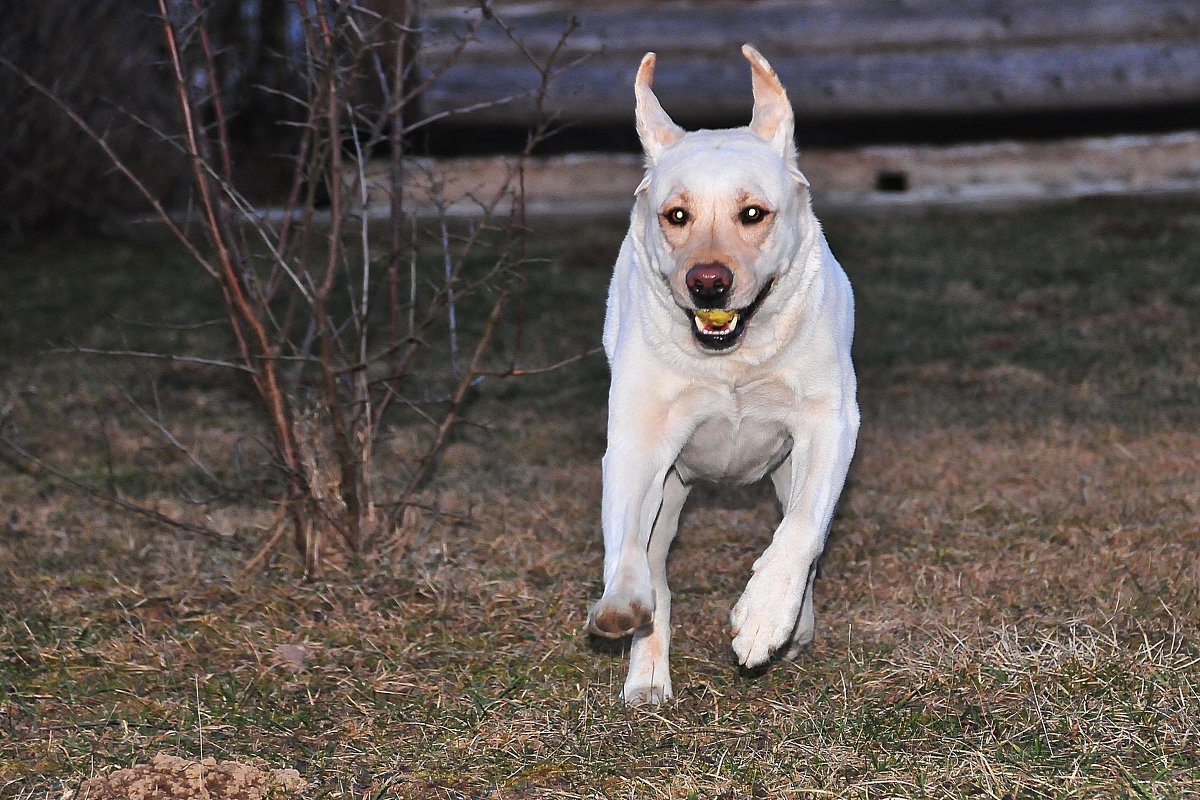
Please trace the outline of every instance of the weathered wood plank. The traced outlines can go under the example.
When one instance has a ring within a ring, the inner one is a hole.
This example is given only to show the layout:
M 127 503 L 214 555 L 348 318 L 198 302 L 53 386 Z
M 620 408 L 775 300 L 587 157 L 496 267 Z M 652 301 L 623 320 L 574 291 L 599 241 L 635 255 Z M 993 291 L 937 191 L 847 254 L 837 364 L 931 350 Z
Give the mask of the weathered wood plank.
M 760 3 L 710 3 L 686 8 L 673 1 L 624 9 L 582 7 L 577 14 L 582 25 L 561 54 L 559 64 L 586 55 L 587 60 L 557 77 L 548 96 L 548 107 L 574 121 L 622 121 L 630 118 L 632 79 L 642 52 L 653 49 L 661 55 L 655 87 L 667 109 L 681 122 L 741 117 L 749 113 L 748 73 L 736 50 L 743 41 L 755 41 L 779 72 L 801 117 L 905 113 L 1019 112 L 1200 102 L 1200 3 L 1195 0 L 1105 0 L 1061 2 L 966 0 L 960 4 L 849 1 L 825 6 Z M 443 112 L 534 90 L 540 77 L 513 44 L 486 25 L 421 100 L 424 113 Z M 540 58 L 558 42 L 568 14 L 540 6 L 526 13 L 510 13 L 506 18 L 531 53 Z M 426 19 L 426 69 L 433 69 L 465 22 L 462 14 Z M 534 109 L 527 96 L 480 112 L 472 118 L 480 123 L 526 121 Z
M 880 146 L 854 150 L 806 149 L 800 153 L 801 166 L 813 187 L 815 202 L 820 208 L 859 208 L 877 206 L 963 205 L 1033 201 L 1104 194 L 1200 192 L 1200 132 L 1186 132 L 1166 135 L 1076 139 L 1057 142 L 1003 142 L 949 146 Z M 627 214 L 644 171 L 640 156 L 629 154 L 589 154 L 530 159 L 525 166 L 526 207 L 529 213 L 549 215 Z M 406 206 L 418 213 L 436 214 L 440 208 L 453 215 L 478 216 L 482 199 L 494 197 L 506 186 L 511 187 L 517 160 L 511 156 L 416 162 L 406 173 Z M 368 167 L 369 213 L 387 214 L 389 181 L 386 162 Z
M 791 0 L 759 0 L 755 2 L 658 0 L 615 4 L 559 1 L 524 4 L 497 4 L 498 11 L 531 52 L 542 57 L 555 46 L 570 17 L 582 23 L 563 53 L 568 59 L 584 54 L 691 53 L 713 57 L 726 48 L 749 41 L 778 55 L 839 54 L 1075 42 L 1120 42 L 1132 39 L 1182 42 L 1200 37 L 1200 3 L 1192 0 L 957 0 L 951 4 L 937 0 L 848 0 L 816 3 Z M 460 1 L 425 11 L 426 46 L 445 48 L 480 14 L 475 5 Z M 507 61 L 514 55 L 510 40 L 497 26 L 483 26 L 469 49 L 470 59 Z
M 1012 112 L 1139 106 L 1200 101 L 1200 44 L 1169 44 L 1138 43 L 1004 49 L 975 52 L 894 53 L 847 56 L 780 57 L 767 53 L 788 90 L 799 119 L 807 117 L 913 113 Z M 748 117 L 750 108 L 748 71 L 734 48 L 729 48 L 730 59 L 661 57 L 654 88 L 667 111 L 679 122 Z M 450 69 L 421 99 L 425 114 L 456 109 L 511 95 L 514 101 L 475 113 L 474 122 L 501 122 L 527 119 L 535 112 L 531 94 L 537 86 L 537 74 L 525 66 L 490 65 L 480 69 Z M 546 106 L 570 120 L 590 121 L 632 120 L 632 86 L 637 64 L 593 60 L 560 77 L 551 87 Z

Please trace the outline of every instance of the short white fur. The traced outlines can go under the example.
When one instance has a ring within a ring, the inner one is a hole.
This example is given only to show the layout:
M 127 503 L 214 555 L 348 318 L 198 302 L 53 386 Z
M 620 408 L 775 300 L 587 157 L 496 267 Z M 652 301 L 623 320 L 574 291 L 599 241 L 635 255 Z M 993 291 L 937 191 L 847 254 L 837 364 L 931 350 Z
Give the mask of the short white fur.
M 633 635 L 629 671 L 621 694 L 628 703 L 661 702 L 673 696 L 669 665 L 671 597 L 665 563 L 684 503 L 695 481 L 749 483 L 770 476 L 784 515 L 731 614 L 732 644 L 740 665 L 757 668 L 778 652 L 793 658 L 814 636 L 813 579 L 854 449 L 859 420 L 852 362 L 853 302 L 849 281 L 831 252 L 812 209 L 806 180 L 798 168 L 791 106 L 774 70 L 751 45 L 741 50 L 751 66 L 754 110 L 751 126 L 726 130 L 685 132 L 670 119 L 651 90 L 655 54 L 644 57 L 635 84 L 637 129 L 646 154 L 646 167 L 611 282 L 603 340 L 611 368 L 607 449 L 603 461 L 604 593 L 589 615 L 590 630 L 605 636 Z M 686 271 L 705 258 L 726 264 L 734 276 L 727 308 L 744 309 L 766 292 L 733 347 L 717 351 L 704 348 L 694 334 Z M 738 206 L 753 201 L 770 211 L 766 220 L 751 228 L 738 222 Z M 664 221 L 665 203 L 687 203 L 691 222 L 675 229 Z

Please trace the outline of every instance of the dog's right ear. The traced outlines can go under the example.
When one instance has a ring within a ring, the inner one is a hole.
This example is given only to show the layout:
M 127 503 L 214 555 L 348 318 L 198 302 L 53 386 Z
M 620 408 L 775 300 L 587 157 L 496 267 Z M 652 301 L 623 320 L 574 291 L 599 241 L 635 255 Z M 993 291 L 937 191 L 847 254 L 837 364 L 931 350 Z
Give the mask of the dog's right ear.
M 651 87 L 656 59 L 656 53 L 650 52 L 643 57 L 635 81 L 636 110 L 635 114 L 637 131 L 645 153 L 651 161 L 656 160 L 664 150 L 677 142 L 684 134 L 684 130 L 674 123 L 662 108 Z

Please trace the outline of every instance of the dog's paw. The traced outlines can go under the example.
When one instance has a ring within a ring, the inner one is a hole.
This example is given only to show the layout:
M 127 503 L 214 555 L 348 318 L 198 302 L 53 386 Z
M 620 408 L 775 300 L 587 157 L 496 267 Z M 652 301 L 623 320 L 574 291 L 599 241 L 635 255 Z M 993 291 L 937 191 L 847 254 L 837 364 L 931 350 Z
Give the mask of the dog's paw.
M 791 564 L 761 557 L 746 589 L 731 613 L 731 625 L 734 636 L 732 645 L 741 665 L 747 668 L 754 668 L 767 662 L 775 652 L 787 644 L 796 628 L 797 619 L 803 599 L 808 568 L 798 570 Z
M 653 617 L 654 603 L 653 596 L 648 591 L 643 593 L 635 592 L 622 592 L 606 593 L 589 612 L 588 627 L 591 632 L 603 637 L 616 638 L 631 634 L 637 630 L 651 624 Z
M 629 705 L 656 705 L 673 699 L 673 691 L 669 681 L 662 685 L 625 686 L 621 694 L 622 700 Z

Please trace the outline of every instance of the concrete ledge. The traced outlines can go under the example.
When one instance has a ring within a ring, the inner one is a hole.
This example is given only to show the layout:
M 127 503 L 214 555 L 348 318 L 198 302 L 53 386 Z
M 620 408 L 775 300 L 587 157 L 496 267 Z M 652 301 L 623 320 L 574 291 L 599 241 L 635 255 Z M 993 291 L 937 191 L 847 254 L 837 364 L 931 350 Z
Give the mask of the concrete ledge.
M 1089 138 L 1052 142 L 1004 142 L 950 146 L 882 146 L 850 151 L 811 149 L 801 152 L 801 167 L 811 182 L 817 207 L 838 209 L 1009 204 L 1101 195 L 1180 193 L 1200 192 L 1200 130 L 1163 135 Z M 523 176 L 526 210 L 530 215 L 587 215 L 627 213 L 643 171 L 641 157 L 628 154 L 577 154 L 527 160 Z M 406 209 L 421 215 L 477 216 L 489 205 L 506 213 L 512 206 L 520 177 L 520 161 L 512 156 L 445 160 L 415 160 L 406 166 L 404 188 Z M 366 171 L 368 215 L 375 217 L 388 214 L 389 194 L 386 163 L 371 163 Z M 346 178 L 359 196 L 359 175 Z

